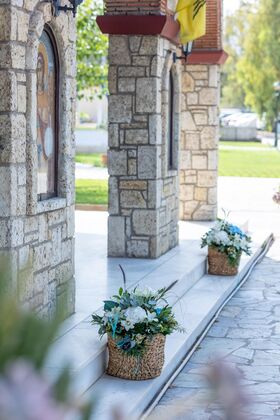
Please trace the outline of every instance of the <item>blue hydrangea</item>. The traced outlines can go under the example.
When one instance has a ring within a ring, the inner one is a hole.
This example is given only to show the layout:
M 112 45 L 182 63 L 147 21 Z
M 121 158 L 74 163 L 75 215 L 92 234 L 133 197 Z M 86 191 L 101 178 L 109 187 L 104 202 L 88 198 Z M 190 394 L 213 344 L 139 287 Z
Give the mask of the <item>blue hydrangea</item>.
M 237 234 L 241 236 L 241 237 L 245 236 L 245 235 L 240 228 L 234 225 L 230 224 L 229 225 L 229 230 L 230 234 L 234 235 Z

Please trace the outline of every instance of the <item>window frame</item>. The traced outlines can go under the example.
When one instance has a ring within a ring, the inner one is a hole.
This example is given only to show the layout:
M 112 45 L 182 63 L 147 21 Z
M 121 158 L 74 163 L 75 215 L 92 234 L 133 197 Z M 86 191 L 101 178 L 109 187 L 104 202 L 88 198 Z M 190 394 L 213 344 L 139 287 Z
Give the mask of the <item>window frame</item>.
M 174 79 L 172 71 L 172 66 L 169 71 L 168 92 L 168 112 L 167 119 L 168 123 L 167 138 L 167 158 L 168 170 L 176 170 L 177 168 L 175 157 L 175 150 L 174 127 L 175 112 L 174 105 L 174 93 L 175 95 L 174 86 Z
M 58 197 L 58 169 L 59 147 L 59 105 L 60 83 L 59 84 L 60 76 L 60 68 L 59 55 L 57 46 L 57 42 L 53 32 L 49 25 L 45 24 L 42 33 L 45 32 L 49 39 L 51 44 L 54 58 L 55 76 L 55 100 L 54 104 L 55 108 L 54 116 L 55 114 L 54 135 L 54 155 L 55 153 L 54 162 L 54 192 L 44 193 L 37 193 L 37 201 L 40 202 L 53 198 Z M 37 96 L 37 88 L 36 90 L 36 98 Z M 38 168 L 37 171 L 38 174 Z M 38 189 L 38 183 L 37 186 Z

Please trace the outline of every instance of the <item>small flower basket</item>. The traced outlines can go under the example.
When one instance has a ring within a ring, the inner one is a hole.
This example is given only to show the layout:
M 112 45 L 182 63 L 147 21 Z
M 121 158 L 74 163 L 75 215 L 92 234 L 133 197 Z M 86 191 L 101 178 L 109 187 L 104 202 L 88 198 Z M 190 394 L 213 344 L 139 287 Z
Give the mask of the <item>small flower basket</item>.
M 275 192 L 272 198 L 274 202 L 278 205 L 280 205 L 280 185 L 278 189 L 276 192 Z
M 145 347 L 145 353 L 138 355 L 129 355 L 119 348 L 117 344 L 118 341 L 113 339 L 111 336 L 108 336 L 108 340 L 109 360 L 107 370 L 107 374 L 125 379 L 136 380 L 143 380 L 155 378 L 161 374 L 162 369 L 164 362 L 165 338 L 164 334 L 157 334 L 146 339 Z
M 109 375 L 125 379 L 136 380 L 144 380 L 154 378 L 160 375 L 164 362 L 165 336 L 176 330 L 181 330 L 168 303 L 165 298 L 167 293 L 176 282 L 174 282 L 168 287 L 155 291 L 147 287 L 143 289 L 137 287 L 130 291 L 120 288 L 118 295 L 114 295 L 111 299 L 104 302 L 104 311 L 102 316 L 95 314 L 92 315 L 92 324 L 99 325 L 99 335 L 102 337 L 106 332 L 108 337 L 109 360 L 107 370 Z M 125 281 L 125 275 L 123 271 L 124 279 Z
M 251 253 L 250 244 L 252 239 L 238 227 L 225 220 L 219 219 L 218 220 L 214 227 L 207 232 L 202 238 L 201 248 L 208 246 L 208 274 L 217 275 L 230 276 L 237 275 L 242 253 L 243 251 L 249 256 Z

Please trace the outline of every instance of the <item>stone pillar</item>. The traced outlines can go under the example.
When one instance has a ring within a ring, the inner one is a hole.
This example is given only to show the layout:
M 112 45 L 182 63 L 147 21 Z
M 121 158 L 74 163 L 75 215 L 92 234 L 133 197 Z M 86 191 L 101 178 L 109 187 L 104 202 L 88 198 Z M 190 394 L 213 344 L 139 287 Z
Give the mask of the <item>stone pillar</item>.
M 218 150 L 219 128 L 219 121 L 218 117 L 220 94 L 220 65 L 225 62 L 227 55 L 222 48 L 222 0 L 207 0 L 206 35 L 194 41 L 194 50 L 188 59 L 188 64 L 183 65 L 182 81 L 181 134 L 180 185 L 180 218 L 184 220 L 215 220 L 217 213 Z
M 64 316 L 74 311 L 74 195 L 74 120 L 75 110 L 74 106 L 75 92 L 75 26 L 72 15 L 63 13 L 57 18 L 53 18 L 51 11 L 51 4 L 32 1 L 10 1 L 0 3 L 0 182 L 0 256 L 2 267 L 7 261 L 8 271 L 6 277 L 8 289 L 17 294 L 20 303 L 38 312 L 41 316 L 50 317 L 58 307 Z M 45 24 L 49 25 L 55 37 L 60 58 L 59 149 L 58 193 L 56 198 L 41 201 L 37 200 L 37 105 L 36 75 L 39 40 Z
M 171 52 L 176 49 L 171 43 L 157 35 L 149 36 L 110 35 L 109 40 L 109 155 L 108 165 L 109 171 L 109 213 L 108 256 L 157 258 L 178 243 L 178 177 L 177 162 L 175 168 L 169 171 L 167 161 L 167 118 L 169 79 L 169 73 L 172 66 L 175 93 L 174 102 L 174 140 L 176 144 L 176 157 L 178 152 L 179 132 L 180 64 L 173 65 Z
M 185 65 L 182 74 L 181 142 L 180 163 L 180 218 L 184 220 L 212 220 L 216 218 L 217 214 L 218 145 L 219 131 L 219 122 L 218 115 L 220 92 L 220 71 L 218 65 L 197 64 L 199 65 Z

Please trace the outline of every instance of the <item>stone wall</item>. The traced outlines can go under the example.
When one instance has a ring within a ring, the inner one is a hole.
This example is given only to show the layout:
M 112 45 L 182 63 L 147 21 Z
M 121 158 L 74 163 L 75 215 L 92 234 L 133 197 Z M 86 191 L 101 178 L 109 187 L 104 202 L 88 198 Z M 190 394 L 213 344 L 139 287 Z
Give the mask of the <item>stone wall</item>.
M 75 66 L 75 26 L 72 15 L 63 13 L 57 18 L 52 17 L 50 4 L 38 2 L 34 0 L 5 0 L 0 3 L 0 226 L 0 256 L 9 263 L 8 286 L 10 290 L 17 294 L 21 303 L 35 310 L 43 316 L 50 317 L 57 307 L 66 315 L 74 311 L 74 265 L 73 261 L 74 251 L 74 142 Z M 49 25 L 57 41 L 60 63 L 59 150 L 58 198 L 37 202 L 37 166 L 36 123 L 37 119 L 36 100 L 36 73 L 38 44 L 45 24 Z
M 218 116 L 220 92 L 220 70 L 218 65 L 208 65 L 185 65 L 182 73 L 181 130 L 180 177 L 180 218 L 184 220 L 212 220 L 216 218 L 217 212 L 217 179 L 219 123 Z
M 159 36 L 110 36 L 109 47 L 109 132 L 109 217 L 108 256 L 157 258 L 178 243 L 178 171 L 176 167 L 169 171 L 167 161 L 167 110 L 168 104 L 169 72 L 172 66 L 176 94 L 174 98 L 174 138 L 176 146 L 174 152 L 177 156 L 179 139 L 180 85 L 180 63 L 173 66 L 172 53 L 176 48 Z

